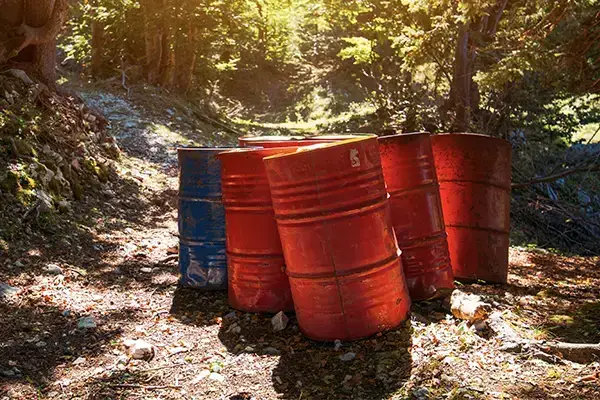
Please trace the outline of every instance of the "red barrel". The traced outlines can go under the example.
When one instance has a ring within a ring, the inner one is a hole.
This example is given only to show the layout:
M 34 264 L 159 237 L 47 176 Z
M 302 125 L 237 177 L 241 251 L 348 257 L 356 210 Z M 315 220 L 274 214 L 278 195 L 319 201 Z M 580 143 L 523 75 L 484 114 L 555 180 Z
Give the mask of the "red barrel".
M 284 152 L 293 152 L 296 148 L 274 148 L 270 149 L 240 149 L 220 154 L 222 174 L 222 189 L 226 226 L 226 242 L 228 266 L 228 300 L 233 308 L 250 312 L 266 312 L 293 311 L 293 304 L 288 279 L 285 273 L 285 263 L 271 201 L 271 196 L 263 161 L 264 157 Z
M 265 161 L 274 208 L 287 267 L 296 313 L 301 331 L 309 338 L 317 340 L 348 340 L 362 338 L 395 326 L 407 318 L 410 303 L 392 225 L 376 138 L 363 138 L 299 148 L 295 153 L 266 157 Z
M 390 196 L 390 205 L 393 225 L 402 255 L 402 263 L 410 295 L 413 300 L 423 300 L 432 298 L 439 294 L 438 289 L 454 287 L 452 269 L 449 256 L 438 186 L 431 145 L 430 136 L 427 132 L 386 136 L 378 138 L 383 171 L 388 192 Z
M 511 152 L 510 143 L 504 140 L 483 135 L 459 133 L 436 135 L 431 138 L 437 174 L 439 179 L 443 213 L 446 226 L 451 261 L 455 277 L 468 280 L 482 280 L 495 283 L 503 283 L 507 282 L 510 220 Z

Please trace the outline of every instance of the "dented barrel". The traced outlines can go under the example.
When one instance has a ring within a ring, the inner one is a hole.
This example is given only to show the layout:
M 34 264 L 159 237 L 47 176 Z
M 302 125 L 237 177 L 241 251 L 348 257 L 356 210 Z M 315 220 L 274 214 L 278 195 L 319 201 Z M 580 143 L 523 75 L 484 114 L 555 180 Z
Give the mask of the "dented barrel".
M 285 263 L 271 200 L 271 195 L 263 162 L 264 157 L 285 152 L 293 152 L 296 148 L 274 148 L 272 149 L 238 149 L 221 154 L 223 203 L 225 207 L 228 268 L 228 292 L 229 304 L 236 309 L 249 312 L 266 312 L 293 311 L 293 303 L 288 280 L 285 270 Z
M 397 245 L 393 231 L 376 138 L 363 138 L 299 148 L 295 153 L 265 157 L 265 164 L 294 303 L 300 329 L 310 339 L 327 341 L 359 339 L 396 326 L 406 319 L 410 306 L 410 300 L 404 279 Z
M 441 289 L 454 287 L 452 270 L 448 249 L 439 193 L 439 189 L 431 146 L 430 135 L 426 133 L 414 133 L 378 137 L 379 146 L 384 177 L 389 195 L 392 220 L 399 247 L 402 252 L 402 263 L 410 295 L 413 300 L 423 300 L 436 297 Z
M 455 277 L 467 280 L 482 280 L 494 283 L 503 283 L 507 282 L 510 221 L 511 153 L 510 143 L 502 139 L 476 134 L 457 133 L 436 135 L 431 138 L 436 168 L 439 181 L 443 214 L 447 233 L 451 261 Z
M 178 148 L 179 172 L 179 209 L 178 224 L 180 240 L 179 251 L 179 263 L 180 277 L 179 282 L 181 286 L 207 290 L 225 290 L 227 286 L 227 269 L 225 239 L 225 217 L 223 205 L 221 199 L 221 173 L 220 162 L 217 155 L 228 148 Z

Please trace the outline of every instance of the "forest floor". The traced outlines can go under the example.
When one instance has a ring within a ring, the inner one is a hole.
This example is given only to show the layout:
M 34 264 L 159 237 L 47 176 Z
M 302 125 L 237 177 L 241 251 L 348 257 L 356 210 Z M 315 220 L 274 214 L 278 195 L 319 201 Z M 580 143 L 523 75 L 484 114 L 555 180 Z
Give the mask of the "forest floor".
M 81 96 L 104 112 L 123 153 L 117 178 L 75 203 L 67 216 L 61 216 L 49 232 L 30 231 L 9 245 L 0 273 L 0 399 L 182 399 L 332 399 L 343 398 L 378 399 L 543 399 L 547 398 L 600 399 L 600 363 L 578 364 L 556 358 L 542 360 L 530 352 L 516 352 L 492 332 L 480 333 L 446 312 L 439 301 L 415 303 L 410 320 L 397 329 L 364 340 L 333 345 L 314 342 L 302 337 L 292 314 L 286 330 L 273 332 L 270 315 L 237 312 L 228 306 L 226 293 L 205 293 L 177 288 L 177 263 L 174 259 L 177 243 L 177 189 L 176 146 L 184 144 L 235 145 L 235 138 L 189 120 L 183 109 L 153 91 L 136 90 L 129 98 L 109 90 L 87 89 Z M 600 258 L 556 255 L 540 249 L 510 248 L 510 275 L 507 285 L 460 285 L 461 290 L 480 294 L 523 338 L 541 340 L 555 338 L 570 342 L 600 343 Z M 155 347 L 151 360 L 131 360 L 125 345 L 127 340 L 143 340 Z

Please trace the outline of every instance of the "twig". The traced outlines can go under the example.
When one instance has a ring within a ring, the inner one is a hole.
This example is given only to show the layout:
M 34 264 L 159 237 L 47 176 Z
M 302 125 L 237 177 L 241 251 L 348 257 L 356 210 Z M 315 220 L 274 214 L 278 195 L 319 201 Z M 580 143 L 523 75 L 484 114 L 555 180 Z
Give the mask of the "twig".
M 515 183 L 511 185 L 511 188 L 523 188 L 534 184 L 547 182 L 551 182 L 556 180 L 573 174 L 587 172 L 596 171 L 600 171 L 600 165 L 596 165 L 592 164 L 591 166 L 578 168 L 574 168 L 563 171 L 562 172 L 535 179 L 526 182 L 520 183 Z
M 174 389 L 179 389 L 183 387 L 180 385 L 170 385 L 152 386 L 148 386 L 136 384 L 111 384 L 108 386 L 119 388 L 138 388 L 148 390 Z

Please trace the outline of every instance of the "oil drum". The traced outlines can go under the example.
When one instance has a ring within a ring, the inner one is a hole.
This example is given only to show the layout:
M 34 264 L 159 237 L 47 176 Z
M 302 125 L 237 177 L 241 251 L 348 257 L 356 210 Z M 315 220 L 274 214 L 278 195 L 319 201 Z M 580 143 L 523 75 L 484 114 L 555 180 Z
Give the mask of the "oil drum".
M 238 149 L 220 154 L 222 169 L 222 180 L 223 202 L 225 207 L 228 269 L 228 292 L 229 304 L 236 309 L 249 312 L 266 312 L 293 311 L 293 304 L 287 275 L 285 273 L 285 263 L 271 200 L 271 195 L 263 162 L 264 157 L 284 152 L 294 152 L 295 147 L 283 148 L 255 149 Z
M 265 164 L 294 303 L 300 329 L 309 338 L 322 341 L 359 339 L 398 325 L 407 318 L 410 302 L 392 224 L 376 137 L 354 139 L 299 148 L 293 153 L 265 157 Z
M 508 141 L 483 135 L 462 133 L 436 135 L 431 138 L 437 174 L 439 180 L 443 214 L 447 233 L 451 261 L 455 277 L 464 280 L 481 280 L 493 283 L 503 283 L 507 282 L 510 221 L 511 146 Z
M 207 290 L 225 290 L 227 286 L 227 267 L 225 241 L 225 215 L 221 197 L 221 171 L 220 162 L 217 155 L 228 148 L 178 148 L 179 172 L 178 225 L 180 238 L 179 253 L 180 286 Z
M 436 173 L 431 146 L 430 135 L 426 133 L 412 133 L 383 136 L 378 139 L 384 177 L 389 195 L 392 220 L 399 247 L 402 252 L 402 263 L 410 295 L 413 300 L 423 300 L 433 298 L 440 294 L 440 289 L 454 288 L 452 269 L 449 256 Z

